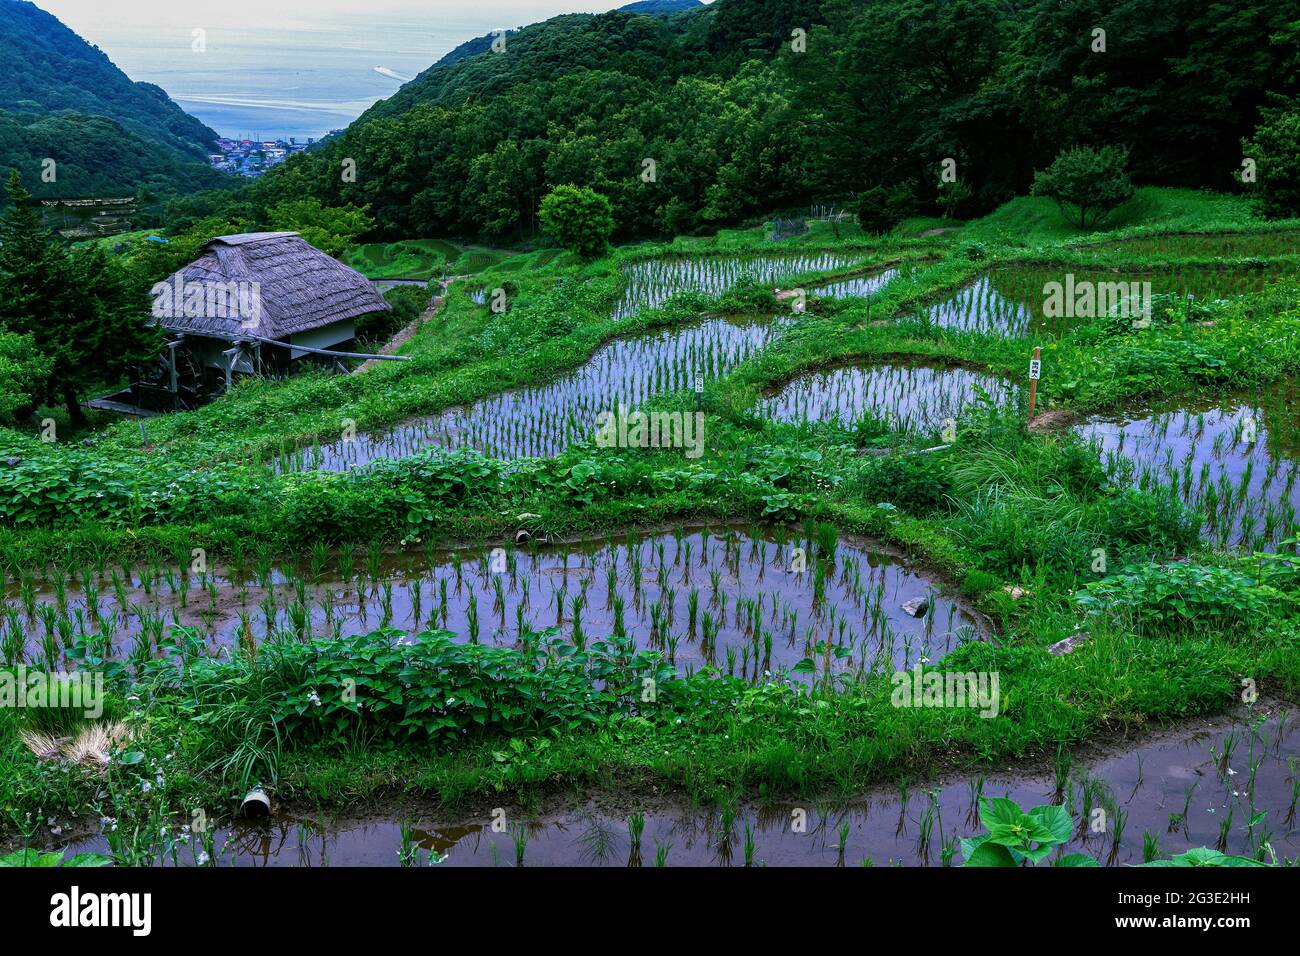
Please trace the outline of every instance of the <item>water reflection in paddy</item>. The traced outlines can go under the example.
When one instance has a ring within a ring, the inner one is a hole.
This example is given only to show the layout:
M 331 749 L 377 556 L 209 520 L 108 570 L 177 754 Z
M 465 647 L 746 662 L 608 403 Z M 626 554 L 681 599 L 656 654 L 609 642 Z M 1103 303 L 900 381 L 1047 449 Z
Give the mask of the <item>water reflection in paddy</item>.
M 999 405 L 1013 401 L 1014 388 L 1002 378 L 962 368 L 892 362 L 836 367 L 799 376 L 758 405 L 763 414 L 777 420 L 796 423 L 837 420 L 848 426 L 866 416 L 890 423 L 893 427 L 929 434 L 958 419 L 965 408 L 983 392 Z
M 1242 392 L 1217 402 L 1174 404 L 1132 415 L 1098 417 L 1076 427 L 1080 435 L 1098 441 L 1112 474 L 1145 488 L 1163 486 L 1201 517 L 1203 535 L 1217 546 L 1272 550 L 1297 532 L 1297 511 L 1300 507 L 1300 395 L 1294 382 L 1284 382 L 1247 394 Z
M 806 539 L 800 530 L 727 528 L 631 535 L 568 545 L 383 555 L 379 552 L 318 555 L 303 567 L 279 566 L 260 558 L 251 567 L 198 576 L 169 565 L 134 572 L 129 583 L 114 569 L 107 582 L 91 571 L 89 589 L 65 581 L 62 593 L 50 583 L 25 580 L 9 591 L 9 608 L 26 640 L 28 660 L 64 664 L 67 650 L 109 636 L 115 657 L 157 651 L 166 625 L 192 627 L 210 647 L 233 644 L 243 633 L 260 640 L 277 631 L 301 637 L 365 633 L 390 625 L 412 635 L 426 629 L 446 629 L 462 640 L 513 646 L 522 634 L 554 628 L 560 638 L 576 644 L 624 632 L 641 647 L 660 649 L 684 672 L 710 665 L 752 680 L 814 658 L 817 673 L 905 669 L 923 657 L 934 661 L 967 639 L 979 638 L 973 620 L 927 579 L 864 542 Z M 902 607 L 911 601 L 922 604 L 918 617 Z M 40 635 L 55 634 L 49 646 Z
M 619 339 L 600 347 L 584 365 L 547 384 L 500 392 L 466 406 L 450 409 L 438 415 L 411 420 L 385 433 L 360 433 L 351 439 L 299 449 L 289 467 L 341 471 L 379 459 L 404 457 L 431 446 L 450 448 L 470 447 L 499 458 L 557 455 L 572 443 L 593 440 L 599 414 L 622 406 L 635 407 L 660 394 L 694 387 L 697 375 L 711 382 L 771 343 L 787 327 L 790 318 L 726 317 Z
M 992 270 L 920 311 L 920 317 L 944 329 L 1006 337 L 1060 336 L 1082 323 L 1092 321 L 1091 314 L 1084 316 L 1061 310 L 1062 314 L 1048 315 L 1048 284 L 1060 284 L 1063 295 L 1068 280 L 1077 294 L 1069 301 L 1078 303 L 1078 292 L 1088 284 L 1094 291 L 1095 303 L 1104 297 L 1136 315 L 1141 304 L 1142 283 L 1149 283 L 1151 296 L 1172 295 L 1182 299 L 1189 294 L 1198 300 L 1210 300 L 1262 290 L 1270 279 L 1270 273 L 1260 269 L 1228 269 L 1190 268 L 1167 272 L 1140 273 L 1058 266 L 1050 268 L 1009 267 Z M 1138 284 L 1139 299 L 1131 296 L 1133 282 Z
M 1105 866 L 1129 866 L 1206 845 L 1230 854 L 1284 861 L 1300 857 L 1300 829 L 1296 828 L 1300 752 L 1293 715 L 1271 707 L 1252 719 L 1222 720 L 1173 733 L 1108 757 L 1068 766 L 1063 776 L 996 773 L 878 790 L 849 803 L 814 801 L 721 811 L 631 804 L 624 812 L 591 805 L 540 817 L 506 813 L 494 829 L 491 807 L 485 806 L 481 815 L 441 821 L 417 814 L 410 825 L 408 850 L 418 850 L 422 865 L 434 854 L 447 866 L 527 866 L 679 866 L 769 866 L 961 865 L 960 838 L 980 834 L 979 797 L 1009 797 L 1025 809 L 1044 804 L 1064 804 L 1077 824 L 1070 840 L 1043 863 L 1065 854 L 1086 853 Z M 218 831 L 219 863 L 246 866 L 397 866 L 403 845 L 402 824 L 392 819 L 349 821 L 279 819 L 270 824 Z M 102 837 L 76 842 L 71 852 L 106 850 Z M 182 851 L 177 863 L 190 866 L 194 854 Z M 637 814 L 643 827 L 638 841 L 632 839 Z M 1104 820 L 1099 830 L 1085 824 Z

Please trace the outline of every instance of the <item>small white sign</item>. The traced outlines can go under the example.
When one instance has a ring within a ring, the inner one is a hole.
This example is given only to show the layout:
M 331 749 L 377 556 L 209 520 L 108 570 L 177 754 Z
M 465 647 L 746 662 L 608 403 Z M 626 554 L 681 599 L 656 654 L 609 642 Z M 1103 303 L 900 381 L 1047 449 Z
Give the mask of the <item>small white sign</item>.
M 698 393 L 702 393 L 704 386 L 704 380 L 702 375 L 697 374 L 695 378 L 695 391 Z
M 1039 380 L 1041 371 L 1041 360 L 1035 359 L 1030 360 L 1029 373 L 1029 378 L 1031 381 L 1035 381 Z

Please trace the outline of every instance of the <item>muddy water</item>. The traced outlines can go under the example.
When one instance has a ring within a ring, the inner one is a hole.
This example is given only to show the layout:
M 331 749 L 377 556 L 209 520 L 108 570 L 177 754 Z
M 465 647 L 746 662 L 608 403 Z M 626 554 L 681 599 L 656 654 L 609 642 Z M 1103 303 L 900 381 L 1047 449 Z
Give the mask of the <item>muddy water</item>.
M 1013 400 L 1014 388 L 1001 378 L 961 368 L 899 363 L 880 363 L 821 370 L 796 378 L 758 406 L 765 416 L 788 422 L 826 421 L 836 419 L 848 426 L 866 416 L 890 422 L 894 427 L 926 434 L 941 431 L 948 421 L 955 422 L 981 389 L 1001 405 Z
M 958 840 L 981 832 L 976 797 L 1009 797 L 1025 809 L 1049 803 L 1064 804 L 1077 822 L 1074 837 L 1057 854 L 1083 852 L 1107 866 L 1142 864 L 1145 844 L 1152 839 L 1162 858 L 1202 845 L 1250 857 L 1267 842 L 1280 860 L 1300 858 L 1300 832 L 1296 823 L 1296 802 L 1300 794 L 1300 741 L 1295 716 L 1275 710 L 1252 719 L 1223 720 L 1172 733 L 1116 755 L 1066 767 L 1059 792 L 1054 774 L 1031 776 L 1007 774 L 955 779 L 876 791 L 846 805 L 814 803 L 739 809 L 730 814 L 686 808 L 586 806 L 540 817 L 505 817 L 494 831 L 489 804 L 475 818 L 451 820 L 411 819 L 411 840 L 423 863 L 435 852 L 446 866 L 514 866 L 522 845 L 523 866 L 654 866 L 661 850 L 667 866 L 740 866 L 749 858 L 755 866 L 943 865 L 946 853 L 954 866 L 962 862 Z M 219 831 L 219 864 L 245 866 L 397 865 L 403 840 L 399 819 L 360 821 L 280 819 L 268 825 Z M 645 814 L 639 850 L 630 838 L 629 817 Z M 74 845 L 73 852 L 105 849 L 99 837 Z M 182 850 L 178 864 L 192 864 L 193 852 Z M 1267 815 L 1252 831 L 1247 826 L 1259 812 Z M 1077 824 L 1093 820 L 1099 829 Z
M 1142 273 L 1063 267 L 1045 268 L 1004 268 L 991 271 L 920 312 L 920 317 L 940 327 L 959 331 L 1007 337 L 1059 336 L 1092 319 L 1070 315 L 1049 317 L 1045 312 L 1047 283 L 1066 284 L 1067 275 L 1072 275 L 1076 291 L 1085 282 L 1098 284 L 1149 282 L 1152 296 L 1171 295 L 1182 299 L 1189 294 L 1199 300 L 1224 298 L 1260 290 L 1270 281 L 1270 272 L 1258 269 L 1243 270 L 1186 269 L 1167 272 Z
M 299 450 L 289 469 L 314 468 L 340 472 L 379 459 L 404 457 L 431 446 L 454 448 L 469 447 L 499 458 L 554 456 L 573 443 L 594 439 L 599 413 L 638 405 L 659 394 L 694 387 L 696 375 L 712 381 L 769 344 L 788 325 L 788 318 L 717 318 L 697 324 L 616 340 L 597 350 L 585 365 L 549 384 L 498 393 L 465 407 L 453 408 L 439 415 L 412 420 L 388 432 L 358 435 L 353 439 Z
M 112 631 L 115 656 L 129 656 L 143 646 L 153 647 L 173 622 L 192 628 L 213 648 L 235 642 L 246 627 L 255 640 L 281 630 L 303 637 L 366 633 L 387 625 L 412 633 L 441 627 L 466 640 L 511 646 L 522 632 L 555 628 L 560 637 L 577 643 L 607 637 L 622 625 L 639 646 L 661 648 L 683 673 L 711 664 L 726 672 L 756 678 L 814 658 L 819 672 L 875 669 L 891 672 L 941 657 L 965 640 L 979 637 L 974 620 L 921 576 L 862 541 L 839 541 L 833 560 L 798 531 L 776 528 L 750 531 L 732 528 L 637 535 L 552 547 L 385 556 L 360 554 L 351 565 L 334 555 L 326 568 L 275 568 L 190 579 L 184 600 L 175 568 L 171 580 L 152 580 L 147 594 L 138 573 L 120 596 L 108 582 L 91 598 L 74 586 L 66 589 L 64 611 L 48 583 L 29 595 L 38 610 L 29 620 L 21 585 L 8 593 L 9 634 L 16 622 L 26 637 L 28 661 L 47 661 L 45 607 L 58 619 L 52 628 L 54 657 L 92 636 Z M 920 617 L 908 613 L 902 605 L 916 600 L 929 602 Z
M 1131 415 L 1097 418 L 1075 427 L 1080 434 L 1099 443 L 1111 472 L 1145 489 L 1163 485 L 1202 518 L 1202 534 L 1217 546 L 1270 551 L 1296 532 L 1300 491 L 1300 393 L 1293 381 L 1208 403 L 1172 405 Z
M 722 294 L 746 276 L 765 284 L 805 273 L 846 269 L 864 257 L 862 253 L 817 252 L 813 253 L 734 256 L 663 257 L 635 262 L 623 268 L 625 293 L 613 312 L 616 318 L 628 317 L 641 309 L 661 306 L 673 295 L 689 291 L 715 296 Z

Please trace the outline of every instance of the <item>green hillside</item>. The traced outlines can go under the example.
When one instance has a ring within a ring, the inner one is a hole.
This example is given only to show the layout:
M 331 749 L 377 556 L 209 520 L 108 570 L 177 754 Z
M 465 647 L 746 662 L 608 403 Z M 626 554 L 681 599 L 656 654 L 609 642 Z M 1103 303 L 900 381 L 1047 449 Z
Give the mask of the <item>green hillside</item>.
M 62 24 L 58 19 L 25 0 L 0 0 L 0 63 L 5 64 L 5 82 L 0 87 L 0 170 L 18 168 L 34 195 L 65 197 L 137 192 L 141 188 L 153 191 L 194 190 L 224 184 L 228 178 L 206 167 L 203 154 L 215 146 L 216 133 L 183 111 L 157 85 L 133 82 L 100 51 Z M 42 162 L 48 158 L 56 160 L 56 181 L 42 181 Z
M 1071 147 L 1121 146 L 1136 184 L 1232 191 L 1246 141 L 1256 134 L 1268 104 L 1294 102 L 1300 44 L 1286 12 L 1261 0 L 1244 0 L 1223 16 L 1189 0 L 1153 5 L 1132 0 L 1079 0 L 1064 15 L 1055 0 L 1031 0 L 1012 6 L 993 0 L 882 0 L 868 5 L 829 0 L 721 0 L 667 17 L 627 11 L 557 17 L 508 33 L 503 50 L 493 50 L 488 37 L 469 42 L 368 110 L 341 135 L 247 187 L 254 208 L 309 195 L 328 205 L 370 205 L 382 239 L 448 234 L 510 245 L 536 232 L 539 199 L 561 183 L 587 186 L 611 199 L 618 239 L 700 233 L 822 203 L 853 207 L 862 192 L 878 186 L 906 196 L 905 215 L 973 219 L 1031 191 L 1035 175 Z M 336 172 L 344 158 L 385 174 L 343 180 Z M 1094 52 L 1096 23 L 1105 23 L 1104 52 Z

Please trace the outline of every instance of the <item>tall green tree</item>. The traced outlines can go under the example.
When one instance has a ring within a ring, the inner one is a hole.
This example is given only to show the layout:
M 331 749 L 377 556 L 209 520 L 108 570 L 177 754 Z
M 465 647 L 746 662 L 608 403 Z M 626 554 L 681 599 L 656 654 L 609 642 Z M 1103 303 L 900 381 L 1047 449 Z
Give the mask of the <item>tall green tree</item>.
M 68 251 L 43 227 L 17 172 L 10 175 L 7 187 L 9 204 L 0 226 L 0 330 L 30 337 L 36 351 L 49 360 L 49 373 L 45 383 L 45 398 L 64 402 L 74 427 L 85 423 L 80 402 L 92 386 L 117 383 L 130 367 L 153 360 L 161 348 L 162 332 L 150 322 L 148 303 L 133 276 L 110 258 L 100 245 L 93 244 Z
M 1033 194 L 1049 197 L 1056 201 L 1064 217 L 1082 229 L 1094 229 L 1104 222 L 1110 214 L 1133 196 L 1134 190 L 1125 168 L 1128 160 L 1128 151 L 1122 147 L 1112 145 L 1098 149 L 1080 147 L 1063 151 L 1048 169 L 1036 173 L 1032 189 Z

